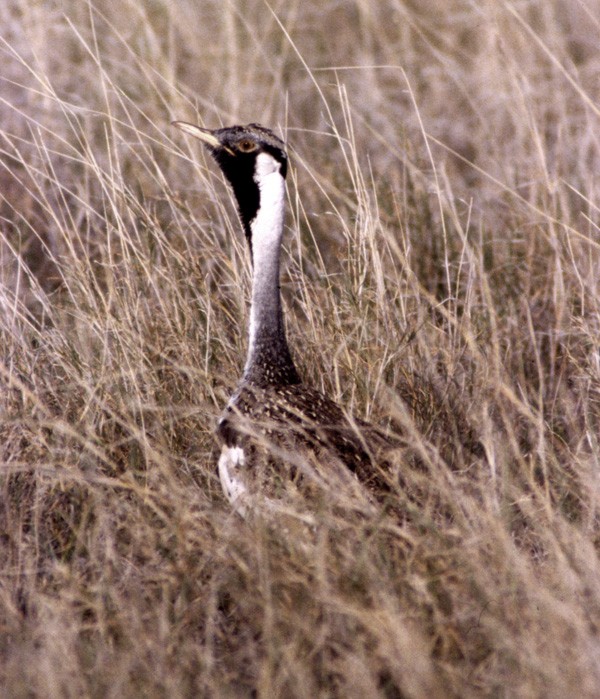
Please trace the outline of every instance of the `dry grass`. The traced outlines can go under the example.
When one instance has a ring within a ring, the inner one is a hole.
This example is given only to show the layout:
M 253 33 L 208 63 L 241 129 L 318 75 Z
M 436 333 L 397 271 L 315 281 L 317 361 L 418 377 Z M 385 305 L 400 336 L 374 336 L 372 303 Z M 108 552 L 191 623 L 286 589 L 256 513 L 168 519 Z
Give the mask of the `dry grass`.
M 1 335 L 0 684 L 6 697 L 480 697 L 595 697 L 600 685 L 600 477 L 599 138 L 599 0 L 315 2 L 152 2 L 145 0 L 50 3 L 8 0 L 0 4 L 0 231 Z M 254 121 L 282 129 L 293 152 L 284 290 L 290 339 L 304 376 L 358 413 L 404 432 L 422 467 L 404 469 L 403 486 L 391 495 L 390 513 L 316 507 L 317 526 L 307 533 L 263 521 L 242 522 L 225 503 L 215 478 L 212 426 L 243 365 L 249 269 L 231 198 L 199 147 L 168 127 L 173 117 L 209 124 Z

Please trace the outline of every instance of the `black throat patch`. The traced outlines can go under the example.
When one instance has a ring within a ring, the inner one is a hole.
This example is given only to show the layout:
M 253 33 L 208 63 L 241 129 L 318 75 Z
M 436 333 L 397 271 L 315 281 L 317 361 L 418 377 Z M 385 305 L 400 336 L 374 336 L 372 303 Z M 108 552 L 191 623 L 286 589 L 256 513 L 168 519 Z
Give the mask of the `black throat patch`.
M 255 153 L 240 157 L 238 156 L 234 162 L 227 154 L 216 153 L 215 157 L 222 170 L 232 187 L 237 203 L 238 211 L 247 241 L 252 251 L 251 231 L 250 224 L 256 217 L 260 204 L 260 192 L 258 184 L 254 179 L 256 157 Z

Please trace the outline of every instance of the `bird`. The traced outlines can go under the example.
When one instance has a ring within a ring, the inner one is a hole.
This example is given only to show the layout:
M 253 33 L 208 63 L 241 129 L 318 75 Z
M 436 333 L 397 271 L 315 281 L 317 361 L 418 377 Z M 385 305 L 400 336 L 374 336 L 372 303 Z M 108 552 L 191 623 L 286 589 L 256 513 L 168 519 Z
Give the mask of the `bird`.
M 173 126 L 201 141 L 214 159 L 233 190 L 243 231 L 247 240 L 252 266 L 252 283 L 247 355 L 242 376 L 217 424 L 216 434 L 221 447 L 218 470 L 222 490 L 236 512 L 245 517 L 257 496 L 267 486 L 272 492 L 285 491 L 289 483 L 309 483 L 313 489 L 326 485 L 332 474 L 362 482 L 371 490 L 388 487 L 389 476 L 382 473 L 380 455 L 396 446 L 381 429 L 349 414 L 335 401 L 303 382 L 293 360 L 286 336 L 279 283 L 281 246 L 284 229 L 285 189 L 288 160 L 285 143 L 271 130 L 256 123 L 209 129 L 183 121 L 173 121 Z

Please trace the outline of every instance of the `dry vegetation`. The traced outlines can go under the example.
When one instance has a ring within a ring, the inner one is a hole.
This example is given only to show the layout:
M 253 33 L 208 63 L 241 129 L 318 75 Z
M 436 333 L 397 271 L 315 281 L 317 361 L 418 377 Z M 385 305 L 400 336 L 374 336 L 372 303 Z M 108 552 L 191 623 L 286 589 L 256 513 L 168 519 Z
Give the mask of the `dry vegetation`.
M 600 2 L 596 0 L 301 2 L 154 0 L 71 2 L 4 0 L 0 5 L 0 330 L 2 342 L 0 436 L 0 686 L 7 697 L 539 697 L 597 697 L 600 684 L 600 354 L 600 215 Z M 174 117 L 215 126 L 256 120 L 282 131 L 292 152 L 284 290 L 291 343 L 305 378 L 364 416 L 405 434 L 420 466 L 408 465 L 386 511 L 316 507 L 316 527 L 302 533 L 271 521 L 242 522 L 227 506 L 216 481 L 212 428 L 243 364 L 249 268 L 230 193 L 199 147 L 168 126 Z

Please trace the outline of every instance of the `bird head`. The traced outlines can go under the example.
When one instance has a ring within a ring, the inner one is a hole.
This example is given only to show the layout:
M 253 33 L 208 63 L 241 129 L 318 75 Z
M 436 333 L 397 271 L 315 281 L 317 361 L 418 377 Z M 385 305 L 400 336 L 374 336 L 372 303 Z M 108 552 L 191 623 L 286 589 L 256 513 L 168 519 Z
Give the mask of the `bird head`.
M 238 125 L 211 130 L 181 121 L 174 121 L 173 125 L 203 142 L 231 185 L 237 200 L 240 217 L 249 241 L 251 236 L 250 226 L 259 211 L 261 189 L 268 176 L 277 175 L 285 179 L 287 172 L 287 156 L 284 142 L 270 130 L 258 124 L 254 123 L 243 126 Z

